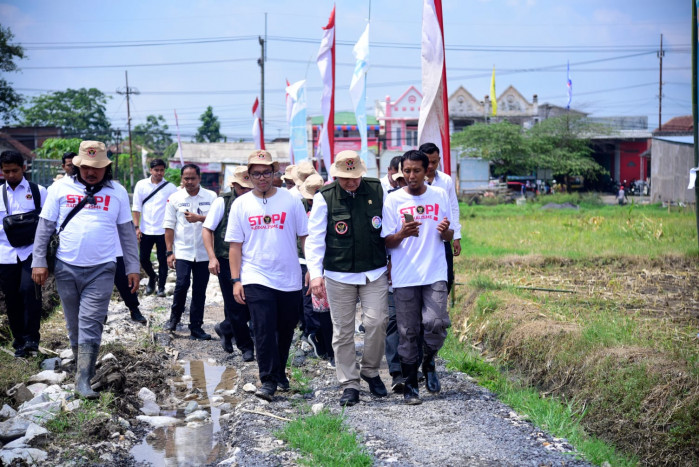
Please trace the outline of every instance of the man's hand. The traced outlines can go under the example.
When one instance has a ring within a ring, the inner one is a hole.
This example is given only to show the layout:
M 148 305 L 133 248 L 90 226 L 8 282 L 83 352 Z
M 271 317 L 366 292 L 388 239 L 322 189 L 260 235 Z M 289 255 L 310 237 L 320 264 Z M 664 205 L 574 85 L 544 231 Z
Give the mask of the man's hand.
M 443 218 L 441 222 L 438 224 L 437 229 L 440 234 L 442 234 L 448 230 L 450 225 L 450 222 L 447 217 Z
M 140 274 L 136 273 L 130 273 L 127 275 L 128 279 L 128 284 L 130 288 L 131 293 L 136 293 L 138 290 L 140 282 Z
M 304 287 L 308 287 L 310 282 L 310 273 L 311 272 L 307 271 L 304 278 Z M 308 296 L 308 293 L 307 294 Z
M 175 266 L 176 258 L 174 253 L 167 257 L 167 263 L 169 268 L 171 269 L 175 269 Z
M 461 248 L 460 239 L 457 239 L 453 240 L 453 255 L 455 256 L 459 256 L 461 253 Z
M 32 268 L 32 280 L 40 286 L 43 286 L 47 279 L 49 274 L 48 268 L 38 267 L 34 267 L 36 268 Z
M 214 257 L 209 260 L 209 262 L 208 269 L 211 274 L 218 275 L 220 272 L 220 265 L 217 259 Z
M 199 215 L 188 211 L 184 213 L 186 220 L 190 223 L 202 222 L 205 220 L 205 216 Z
M 419 237 L 419 226 L 422 225 L 421 223 L 416 221 L 408 222 L 403 223 L 401 229 L 398 233 L 402 238 L 412 237 L 410 236 Z
M 325 286 L 325 282 L 323 277 L 318 277 L 313 279 L 310 283 L 309 293 L 311 293 L 317 297 L 322 300 L 327 298 L 327 294 Z
M 233 284 L 233 292 L 234 298 L 236 302 L 242 305 L 246 305 L 245 299 L 245 295 L 243 286 L 241 282 L 237 282 Z

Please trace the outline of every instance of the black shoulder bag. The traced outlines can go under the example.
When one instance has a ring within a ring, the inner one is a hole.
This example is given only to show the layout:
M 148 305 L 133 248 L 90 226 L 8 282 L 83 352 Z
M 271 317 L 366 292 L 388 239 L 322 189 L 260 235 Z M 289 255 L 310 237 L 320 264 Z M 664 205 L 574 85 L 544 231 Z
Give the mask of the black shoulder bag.
M 94 197 L 95 194 L 101 190 L 102 185 L 96 185 L 92 191 L 86 190 L 86 196 L 82 198 L 80 202 L 70 211 L 62 223 L 58 230 L 51 235 L 47 248 L 46 258 L 49 271 L 53 272 L 55 268 L 57 252 L 60 244 L 60 234 L 65 228 L 71 219 L 87 204 L 96 204 Z
M 142 206 L 154 196 L 158 192 L 170 183 L 166 181 L 166 182 L 157 187 L 154 191 L 153 191 L 143 200 L 141 204 Z
M 39 215 L 41 211 L 41 202 L 40 193 L 38 187 L 35 183 L 29 182 L 31 192 L 34 200 L 35 210 L 24 213 L 9 215 L 9 207 L 7 195 L 7 181 L 3 189 L 3 198 L 7 214 L 3 219 L 3 228 L 11 246 L 16 247 L 21 247 L 30 245 L 33 243 L 39 220 Z

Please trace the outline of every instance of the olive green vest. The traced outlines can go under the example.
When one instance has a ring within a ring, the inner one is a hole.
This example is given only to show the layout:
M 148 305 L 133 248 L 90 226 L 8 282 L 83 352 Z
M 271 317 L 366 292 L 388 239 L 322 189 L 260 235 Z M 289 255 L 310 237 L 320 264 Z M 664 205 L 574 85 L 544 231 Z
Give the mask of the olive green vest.
M 327 217 L 326 249 L 323 265 L 326 270 L 352 273 L 365 272 L 387 265 L 384 239 L 380 236 L 382 221 L 383 191 L 380 181 L 374 178 L 363 178 L 354 197 L 340 187 L 337 181 L 323 187 L 320 191 L 328 206 Z
M 224 211 L 222 219 L 214 233 L 214 251 L 217 258 L 222 258 L 229 259 L 229 243 L 225 241 L 225 237 L 231 205 L 236 196 L 233 188 L 231 191 L 220 195 L 221 198 L 224 198 Z
M 301 240 L 298 236 L 297 239 L 297 247 L 298 257 L 304 259 L 305 259 L 305 254 L 303 249 L 301 245 Z M 308 199 L 304 198 L 302 201 L 306 213 L 308 214 L 310 211 L 312 207 L 312 205 L 310 204 Z

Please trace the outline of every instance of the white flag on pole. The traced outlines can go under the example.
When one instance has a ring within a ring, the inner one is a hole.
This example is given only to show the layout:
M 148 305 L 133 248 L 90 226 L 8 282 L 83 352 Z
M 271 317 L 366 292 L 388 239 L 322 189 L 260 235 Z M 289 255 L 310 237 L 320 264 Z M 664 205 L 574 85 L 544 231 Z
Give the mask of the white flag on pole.
M 360 158 L 368 165 L 367 121 L 366 112 L 366 76 L 368 65 L 367 61 L 369 54 L 369 24 L 367 24 L 365 30 L 353 48 L 353 53 L 356 59 L 356 63 L 349 90 L 352 99 L 357 126 L 360 133 L 361 143 Z

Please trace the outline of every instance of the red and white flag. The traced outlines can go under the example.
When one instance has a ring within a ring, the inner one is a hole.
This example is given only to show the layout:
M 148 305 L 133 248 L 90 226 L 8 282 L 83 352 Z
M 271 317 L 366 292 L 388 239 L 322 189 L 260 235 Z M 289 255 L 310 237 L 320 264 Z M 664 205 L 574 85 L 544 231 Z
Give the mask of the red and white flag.
M 323 84 L 323 88 L 321 104 L 321 108 L 324 118 L 322 131 L 320 137 L 320 147 L 324 164 L 328 172 L 334 160 L 334 101 L 335 79 L 335 7 L 333 7 L 327 26 L 324 27 L 324 33 L 318 53 L 317 58 L 317 63 Z
M 252 130 L 253 139 L 255 147 L 255 149 L 265 149 L 261 117 L 260 107 L 258 98 L 256 98 L 252 108 L 252 112 L 254 120 Z
M 286 92 L 286 115 L 287 123 L 289 126 L 289 152 L 290 164 L 294 165 L 295 163 L 293 151 L 292 141 L 291 134 L 291 122 L 293 106 L 293 100 L 290 96 L 288 92 Z M 287 78 L 286 83 L 286 87 L 289 88 L 290 84 Z
M 442 161 L 442 170 L 447 174 L 451 175 L 448 103 L 443 25 L 441 0 L 424 0 L 423 11 L 422 36 L 422 90 L 423 98 L 420 110 L 418 126 L 418 141 L 420 145 L 430 141 L 439 147 Z

